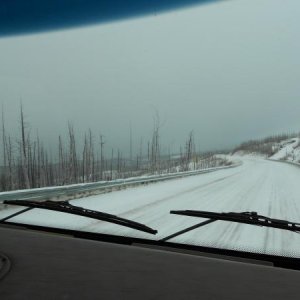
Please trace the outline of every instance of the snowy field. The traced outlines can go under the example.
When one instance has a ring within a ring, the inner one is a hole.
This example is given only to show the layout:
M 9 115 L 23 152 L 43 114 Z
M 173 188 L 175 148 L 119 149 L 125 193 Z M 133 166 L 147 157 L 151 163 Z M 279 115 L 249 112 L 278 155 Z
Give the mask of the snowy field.
M 260 214 L 276 218 L 286 219 L 291 221 L 300 222 L 300 167 L 257 157 L 239 157 L 243 164 L 235 168 L 220 170 L 215 172 L 157 183 L 75 200 L 71 201 L 72 204 L 110 213 L 139 222 L 158 230 L 158 235 L 152 235 L 116 225 L 73 215 L 36 209 L 27 212 L 10 220 L 20 222 L 88 231 L 147 238 L 152 239 L 160 239 L 182 229 L 205 220 L 203 219 L 169 214 L 169 210 L 182 210 L 186 209 L 215 211 L 216 212 L 231 212 L 256 211 Z M 210 224 L 172 239 L 174 242 L 259 252 L 300 257 L 300 234 L 283 230 L 219 221 Z

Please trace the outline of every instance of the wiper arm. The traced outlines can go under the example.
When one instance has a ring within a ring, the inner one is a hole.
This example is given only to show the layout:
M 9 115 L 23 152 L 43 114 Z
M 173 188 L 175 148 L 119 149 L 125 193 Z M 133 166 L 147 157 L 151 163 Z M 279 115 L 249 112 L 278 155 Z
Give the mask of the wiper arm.
M 300 223 L 297 223 L 285 220 L 271 218 L 257 214 L 257 212 L 247 212 L 235 213 L 237 212 L 220 213 L 204 211 L 188 210 L 180 210 L 176 211 L 170 211 L 171 214 L 175 214 L 180 215 L 196 217 L 205 218 L 210 219 L 192 226 L 185 229 L 177 232 L 169 236 L 162 239 L 161 241 L 165 241 L 182 234 L 197 228 L 219 220 L 226 221 L 234 222 L 253 225 L 260 226 L 276 228 L 280 229 L 287 230 L 299 233 L 300 231 Z
M 123 218 L 110 214 L 102 212 L 92 210 L 72 205 L 67 201 L 61 201 L 57 202 L 51 201 L 44 201 L 40 202 L 25 200 L 5 200 L 1 203 L 11 205 L 24 206 L 28 208 L 13 214 L 1 220 L 0 219 L 0 223 L 4 222 L 8 219 L 20 214 L 30 209 L 37 208 L 49 210 L 62 212 L 70 214 L 82 216 L 112 223 L 131 228 L 141 231 L 153 234 L 157 234 L 157 231 L 143 224 Z

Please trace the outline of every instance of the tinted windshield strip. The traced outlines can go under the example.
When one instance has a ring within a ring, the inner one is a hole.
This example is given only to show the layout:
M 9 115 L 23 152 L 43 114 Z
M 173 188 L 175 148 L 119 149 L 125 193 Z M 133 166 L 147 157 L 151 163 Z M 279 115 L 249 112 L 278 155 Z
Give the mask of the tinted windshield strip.
M 100 0 L 78 0 L 74 1 L 64 0 L 42 0 L 44 1 L 29 0 L 25 1 L 21 0 L 17 0 L 11 1 L 0 1 L 0 36 L 27 33 L 41 32 L 46 31 L 63 29 L 121 20 L 128 19 L 145 15 L 157 15 L 158 13 L 206 3 L 221 1 L 219 0 L 130 0 L 125 1 L 113 0 L 106 1 Z

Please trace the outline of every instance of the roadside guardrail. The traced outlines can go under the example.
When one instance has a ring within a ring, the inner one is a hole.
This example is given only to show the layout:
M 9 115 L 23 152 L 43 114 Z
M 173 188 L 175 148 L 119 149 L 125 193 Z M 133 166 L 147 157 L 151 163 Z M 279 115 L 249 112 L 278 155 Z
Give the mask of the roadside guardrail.
M 49 187 L 26 190 L 13 191 L 0 193 L 0 205 L 3 200 L 30 200 L 39 201 L 50 200 L 57 201 L 70 200 L 95 195 L 129 187 L 142 184 L 146 184 L 190 176 L 207 173 L 223 169 L 232 168 L 241 164 L 240 162 L 232 165 L 204 169 L 200 170 L 181 172 L 176 173 L 136 177 L 124 179 L 119 179 L 111 181 L 106 181 L 69 185 L 65 186 Z

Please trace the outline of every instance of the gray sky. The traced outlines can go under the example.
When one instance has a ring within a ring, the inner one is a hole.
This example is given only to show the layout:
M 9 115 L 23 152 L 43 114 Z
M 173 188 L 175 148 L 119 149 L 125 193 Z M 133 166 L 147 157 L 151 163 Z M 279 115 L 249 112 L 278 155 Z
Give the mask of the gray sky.
M 0 101 L 5 107 L 7 127 L 12 134 L 16 134 L 20 99 L 23 103 L 27 120 L 33 132 L 38 128 L 40 134 L 49 144 L 56 143 L 57 134 L 66 132 L 68 120 L 72 122 L 78 132 L 91 128 L 96 136 L 100 132 L 105 135 L 108 146 L 119 147 L 125 152 L 129 149 L 129 125 L 131 121 L 135 142 L 143 135 L 145 140 L 151 136 L 152 118 L 156 108 L 159 112 L 163 125 L 161 135 L 164 145 L 171 144 L 175 146 L 183 143 L 192 128 L 202 150 L 231 147 L 245 140 L 283 131 L 300 131 L 300 86 L 300 38 L 300 0 L 232 0 L 167 13 L 108 24 L 56 32 L 0 39 Z

